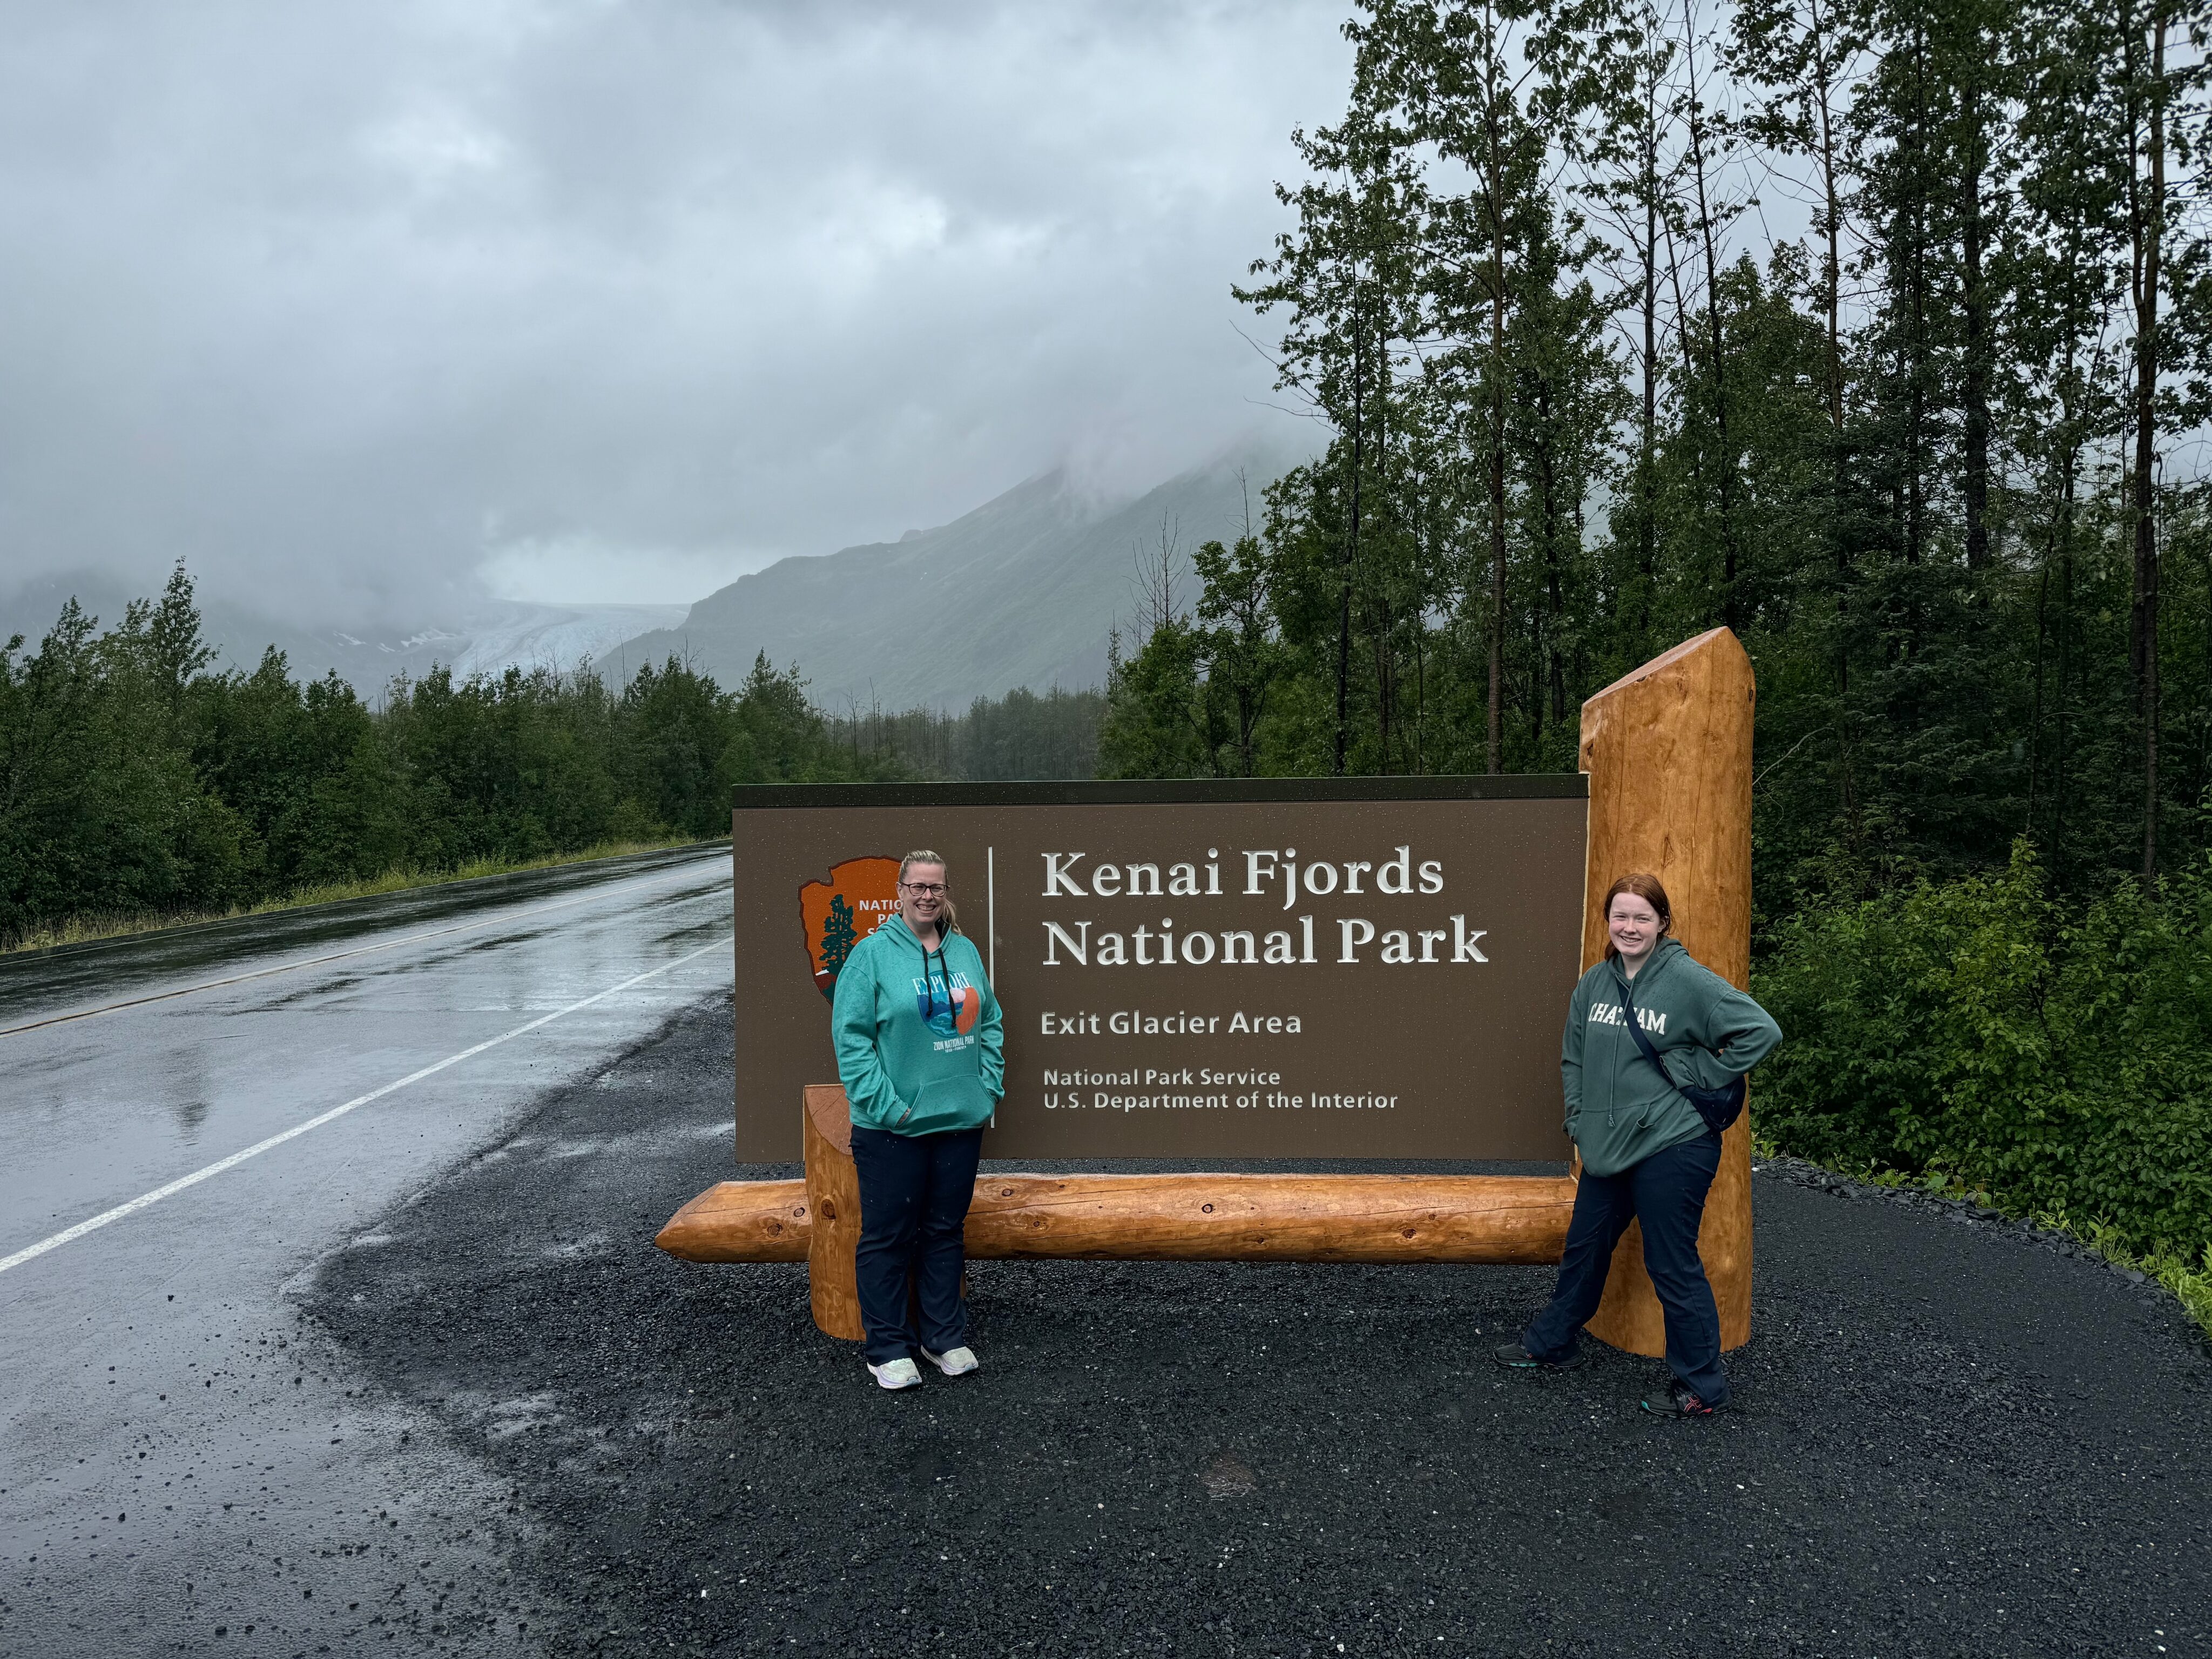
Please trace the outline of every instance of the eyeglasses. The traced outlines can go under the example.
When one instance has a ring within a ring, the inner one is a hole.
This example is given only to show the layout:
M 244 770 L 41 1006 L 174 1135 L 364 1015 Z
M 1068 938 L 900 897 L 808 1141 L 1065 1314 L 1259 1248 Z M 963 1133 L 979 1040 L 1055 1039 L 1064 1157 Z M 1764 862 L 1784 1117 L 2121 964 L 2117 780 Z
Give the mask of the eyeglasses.
M 942 897 L 948 890 L 947 885 L 941 884 L 922 884 L 900 883 L 901 887 L 920 897 Z

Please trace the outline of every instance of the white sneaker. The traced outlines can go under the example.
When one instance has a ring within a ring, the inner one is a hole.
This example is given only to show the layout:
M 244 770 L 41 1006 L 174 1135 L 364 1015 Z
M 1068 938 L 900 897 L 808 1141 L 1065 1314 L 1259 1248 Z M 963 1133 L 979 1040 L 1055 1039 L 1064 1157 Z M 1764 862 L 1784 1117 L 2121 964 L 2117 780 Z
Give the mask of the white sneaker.
M 949 1350 L 941 1355 L 931 1352 L 925 1348 L 921 1352 L 946 1376 L 961 1376 L 978 1370 L 980 1362 L 969 1346 L 962 1346 Z
M 918 1368 L 911 1358 L 901 1358 L 881 1365 L 868 1363 L 867 1369 L 881 1388 L 887 1390 L 898 1390 L 918 1385 L 921 1380 Z

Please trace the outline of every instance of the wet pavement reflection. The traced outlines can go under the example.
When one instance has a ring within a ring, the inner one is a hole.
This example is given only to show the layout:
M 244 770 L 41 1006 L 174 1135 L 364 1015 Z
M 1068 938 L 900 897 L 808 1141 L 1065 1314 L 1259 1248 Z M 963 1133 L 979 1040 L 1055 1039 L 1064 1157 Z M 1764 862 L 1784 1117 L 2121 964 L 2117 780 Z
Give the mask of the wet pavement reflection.
M 442 1458 L 398 1402 L 377 1400 L 299 1326 L 284 1287 L 449 1167 L 500 1139 L 544 1087 L 575 1076 L 731 982 L 727 848 L 712 848 L 466 884 L 0 961 L 0 1261 L 343 1103 L 550 1014 L 557 1018 L 1 1273 L 0 1650 L 59 1654 L 220 1640 L 225 1651 L 290 1653 L 381 1625 L 429 1636 L 447 1579 L 507 1571 L 494 1534 L 507 1507 L 471 1468 Z M 280 1591 L 281 1566 L 312 1545 L 358 1583 Z M 440 1635 L 467 1650 L 528 1650 L 527 1632 L 514 1628 Z

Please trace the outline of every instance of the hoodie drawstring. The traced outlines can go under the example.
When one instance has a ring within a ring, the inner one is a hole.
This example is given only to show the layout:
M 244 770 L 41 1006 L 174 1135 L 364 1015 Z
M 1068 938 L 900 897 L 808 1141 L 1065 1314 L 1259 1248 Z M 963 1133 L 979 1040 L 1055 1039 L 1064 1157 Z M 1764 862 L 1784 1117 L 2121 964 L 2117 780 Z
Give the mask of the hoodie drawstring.
M 924 944 L 924 976 L 926 1000 L 925 1021 L 933 1020 L 935 1009 L 934 994 L 936 981 L 931 977 L 930 966 L 932 952 Z M 945 975 L 948 993 L 948 1014 L 952 1010 L 950 999 L 949 970 L 945 963 L 944 952 L 941 948 L 935 953 L 939 974 Z

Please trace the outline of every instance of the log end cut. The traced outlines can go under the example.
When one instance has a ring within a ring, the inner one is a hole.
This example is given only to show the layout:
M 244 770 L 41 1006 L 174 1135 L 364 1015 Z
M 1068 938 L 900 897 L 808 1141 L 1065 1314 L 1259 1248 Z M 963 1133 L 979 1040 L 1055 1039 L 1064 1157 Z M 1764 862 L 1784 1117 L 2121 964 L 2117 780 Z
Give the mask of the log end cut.
M 660 1249 L 681 1259 L 705 1262 L 799 1262 L 807 1260 L 811 1219 L 803 1180 L 720 1182 L 684 1205 L 662 1228 L 653 1241 Z

